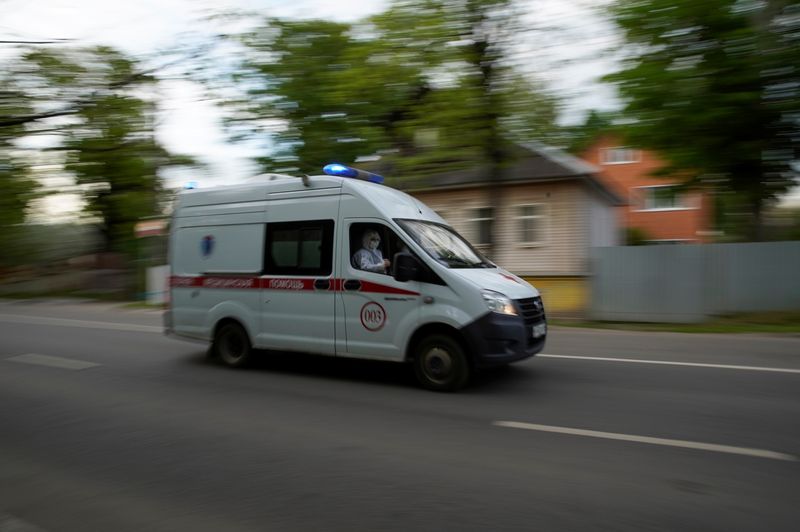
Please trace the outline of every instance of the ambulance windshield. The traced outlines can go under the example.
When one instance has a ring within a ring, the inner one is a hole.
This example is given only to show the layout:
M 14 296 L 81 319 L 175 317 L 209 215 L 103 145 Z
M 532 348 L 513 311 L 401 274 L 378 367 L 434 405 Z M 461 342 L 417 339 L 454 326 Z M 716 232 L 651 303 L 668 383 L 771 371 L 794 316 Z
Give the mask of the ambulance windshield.
M 495 268 L 496 266 L 478 252 L 462 237 L 451 228 L 441 224 L 419 220 L 397 219 L 397 222 L 413 240 L 423 248 L 429 255 L 442 264 L 450 268 Z

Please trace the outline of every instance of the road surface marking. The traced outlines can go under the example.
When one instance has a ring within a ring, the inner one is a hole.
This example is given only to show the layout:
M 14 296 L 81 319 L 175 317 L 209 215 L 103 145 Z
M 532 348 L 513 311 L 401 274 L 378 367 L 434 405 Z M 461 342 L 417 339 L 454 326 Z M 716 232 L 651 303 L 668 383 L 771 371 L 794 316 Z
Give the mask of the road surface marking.
M 51 325 L 72 327 L 115 330 L 138 332 L 146 332 L 163 333 L 163 327 L 113 322 L 92 321 L 47 317 L 0 314 L 0 321 L 5 322 L 42 325 Z
M 797 461 L 797 456 L 766 450 L 707 443 L 624 434 L 555 426 L 509 421 L 494 421 L 493 425 L 502 427 L 572 435 L 605 439 L 617 440 L 648 444 L 702 450 L 723 453 L 734 454 L 788 461 Z
M 80 370 L 89 368 L 99 366 L 100 364 L 79 360 L 53 356 L 31 353 L 8 358 L 7 360 L 15 362 L 46 366 L 72 370 Z
M 666 365 L 696 367 L 739 370 L 772 372 L 785 373 L 800 374 L 800 369 L 763 367 L 736 365 L 731 365 L 704 363 L 678 362 L 658 360 L 600 357 L 545 354 L 540 354 L 536 357 L 554 358 L 613 362 L 636 363 L 645 364 Z

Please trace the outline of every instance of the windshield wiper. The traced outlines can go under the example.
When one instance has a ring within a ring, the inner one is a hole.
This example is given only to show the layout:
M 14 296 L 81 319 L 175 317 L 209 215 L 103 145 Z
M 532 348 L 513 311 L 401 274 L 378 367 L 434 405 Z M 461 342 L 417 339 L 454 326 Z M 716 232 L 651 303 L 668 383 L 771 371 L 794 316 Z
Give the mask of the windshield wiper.
M 465 260 L 461 258 L 457 257 L 442 257 L 443 262 L 444 261 L 449 265 L 447 266 L 455 268 L 460 267 L 465 268 L 472 267 L 472 264 Z
M 464 259 L 457 257 L 451 257 L 449 258 L 443 258 L 444 261 L 447 262 L 448 266 L 452 268 L 490 268 L 494 266 L 491 263 L 485 262 L 470 262 Z

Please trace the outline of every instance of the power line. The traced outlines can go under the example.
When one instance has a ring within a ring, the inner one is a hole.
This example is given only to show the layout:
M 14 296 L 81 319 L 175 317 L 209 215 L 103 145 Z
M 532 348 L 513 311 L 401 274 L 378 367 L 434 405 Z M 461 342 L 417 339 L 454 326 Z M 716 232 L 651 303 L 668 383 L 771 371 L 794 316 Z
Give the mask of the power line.
M 73 40 L 64 38 L 62 39 L 57 39 L 36 41 L 32 40 L 0 40 L 0 44 L 55 44 L 67 42 Z

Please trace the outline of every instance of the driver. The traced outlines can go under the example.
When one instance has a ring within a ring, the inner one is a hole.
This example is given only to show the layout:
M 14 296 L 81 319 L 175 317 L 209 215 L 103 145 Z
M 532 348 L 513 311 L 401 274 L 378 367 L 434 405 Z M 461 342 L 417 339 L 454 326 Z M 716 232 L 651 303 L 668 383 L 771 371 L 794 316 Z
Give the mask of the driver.
M 391 264 L 389 260 L 383 258 L 382 253 L 379 247 L 380 241 L 380 237 L 377 231 L 373 229 L 369 229 L 364 232 L 362 239 L 362 243 L 363 247 L 356 252 L 352 258 L 353 266 L 362 270 L 385 274 L 388 270 Z

